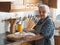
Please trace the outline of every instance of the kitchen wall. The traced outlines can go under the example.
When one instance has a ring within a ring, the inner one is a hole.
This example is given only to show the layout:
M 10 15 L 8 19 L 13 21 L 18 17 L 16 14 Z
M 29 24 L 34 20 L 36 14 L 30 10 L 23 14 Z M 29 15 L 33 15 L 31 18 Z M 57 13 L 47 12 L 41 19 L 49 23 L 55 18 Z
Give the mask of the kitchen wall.
M 36 10 L 31 11 L 21 12 L 9 12 L 11 13 L 4 12 L 0 12 L 0 33 L 6 33 L 4 32 L 8 30 L 9 32 L 10 28 L 9 30 L 10 26 L 9 22 L 5 22 L 5 21 L 2 22 L 2 20 L 8 19 L 11 18 L 15 18 L 19 17 L 17 18 L 22 17 L 23 19 L 24 16 L 33 15 L 37 15 L 38 13 L 38 11 Z

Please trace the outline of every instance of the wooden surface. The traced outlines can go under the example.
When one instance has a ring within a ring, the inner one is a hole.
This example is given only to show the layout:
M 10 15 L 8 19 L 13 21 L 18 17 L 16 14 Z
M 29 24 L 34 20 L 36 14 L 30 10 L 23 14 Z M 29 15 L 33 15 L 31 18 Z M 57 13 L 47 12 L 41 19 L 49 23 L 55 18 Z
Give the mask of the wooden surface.
M 5 39 L 6 37 L 5 32 L 4 34 L 0 34 L 0 45 L 30 45 L 32 43 L 30 42 L 24 41 L 20 41 L 20 40 L 16 42 L 10 43 L 8 43 Z
M 60 45 L 60 36 L 56 36 L 54 37 L 55 41 L 55 45 Z
M 57 8 L 57 0 L 42 0 L 43 4 L 47 4 L 49 7 L 53 8 Z
M 11 2 L 0 2 L 0 11 L 3 12 L 9 12 L 11 8 Z

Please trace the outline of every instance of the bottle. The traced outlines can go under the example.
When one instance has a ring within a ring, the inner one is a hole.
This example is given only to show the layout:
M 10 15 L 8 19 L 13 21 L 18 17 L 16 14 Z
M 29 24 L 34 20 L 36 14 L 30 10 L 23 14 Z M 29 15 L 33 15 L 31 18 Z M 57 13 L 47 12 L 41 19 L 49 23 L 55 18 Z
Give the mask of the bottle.
M 22 20 L 20 16 L 18 24 L 17 29 L 21 34 L 22 31 Z

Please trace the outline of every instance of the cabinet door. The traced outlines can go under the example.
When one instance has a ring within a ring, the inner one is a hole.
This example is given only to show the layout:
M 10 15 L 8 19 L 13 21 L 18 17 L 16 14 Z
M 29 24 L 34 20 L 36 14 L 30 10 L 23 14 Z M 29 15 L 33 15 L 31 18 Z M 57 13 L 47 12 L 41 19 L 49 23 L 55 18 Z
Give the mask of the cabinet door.
M 49 0 L 48 3 L 49 6 L 53 8 L 57 8 L 57 0 Z
M 9 12 L 11 8 L 11 2 L 0 2 L 0 11 L 3 12 Z
M 60 36 L 56 36 L 54 37 L 55 41 L 55 45 L 60 45 Z
M 60 37 L 58 37 L 58 45 L 60 45 Z
M 48 4 L 47 5 L 52 8 L 57 8 L 57 0 L 42 0 L 43 5 L 44 4 Z
M 42 0 L 43 4 L 48 4 L 48 0 Z
M 55 43 L 55 45 L 58 45 L 58 37 L 54 37 Z

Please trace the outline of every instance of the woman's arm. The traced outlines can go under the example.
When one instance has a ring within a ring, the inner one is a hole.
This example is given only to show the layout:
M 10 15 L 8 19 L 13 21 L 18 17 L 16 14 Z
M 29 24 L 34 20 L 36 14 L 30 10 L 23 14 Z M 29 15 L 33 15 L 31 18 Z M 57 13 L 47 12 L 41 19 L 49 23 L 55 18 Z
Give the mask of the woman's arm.
M 42 39 L 43 37 L 43 36 L 39 34 L 35 36 L 28 36 L 24 37 L 24 40 L 28 41 L 32 41 Z

